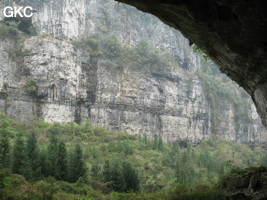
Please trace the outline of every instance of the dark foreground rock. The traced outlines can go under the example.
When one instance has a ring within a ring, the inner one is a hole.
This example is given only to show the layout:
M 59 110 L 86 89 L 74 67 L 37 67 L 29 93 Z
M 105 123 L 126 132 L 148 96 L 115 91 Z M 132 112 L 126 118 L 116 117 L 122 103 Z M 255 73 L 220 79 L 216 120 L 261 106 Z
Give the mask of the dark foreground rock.
M 266 200 L 267 198 L 267 167 L 261 167 L 253 167 L 242 170 L 236 170 L 226 177 L 225 177 L 221 183 L 220 187 L 228 193 L 231 193 L 230 198 L 232 200 Z

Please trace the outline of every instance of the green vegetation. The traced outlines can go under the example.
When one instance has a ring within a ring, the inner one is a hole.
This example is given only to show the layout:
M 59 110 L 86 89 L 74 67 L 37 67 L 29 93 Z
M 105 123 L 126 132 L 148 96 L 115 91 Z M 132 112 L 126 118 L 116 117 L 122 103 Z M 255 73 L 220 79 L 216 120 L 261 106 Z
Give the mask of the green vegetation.
M 96 62 L 99 57 L 103 56 L 103 52 L 100 50 L 101 42 L 99 38 L 99 35 L 95 34 L 89 37 L 85 37 L 80 39 L 81 40 L 74 41 L 71 43 L 75 46 L 80 48 L 87 49 L 89 51 L 90 51 L 93 61 Z
M 107 33 L 108 32 L 108 28 L 106 26 L 102 26 L 98 29 L 104 33 Z
M 130 135 L 124 132 L 112 132 L 100 127 L 96 127 L 87 122 L 78 125 L 74 123 L 61 124 L 57 123 L 51 124 L 42 121 L 27 124 L 14 121 L 0 113 L 0 186 L 1 194 L 0 199 L 133 199 L 226 199 L 225 195 L 214 187 L 219 179 L 230 171 L 253 165 L 266 164 L 267 157 L 258 150 L 254 151 L 245 146 L 228 142 L 220 142 L 213 139 L 208 140 L 195 147 L 188 146 L 182 149 L 178 143 L 164 144 L 160 138 L 156 137 L 151 141 L 136 135 Z
M 194 52 L 199 54 L 202 55 L 203 59 L 207 62 L 209 59 L 209 58 L 199 47 L 194 44 L 193 47 L 192 46 Z
M 0 24 L 0 39 L 10 38 L 12 39 L 19 40 L 21 37 L 25 37 L 25 35 L 32 36 L 32 35 L 36 35 L 37 33 L 36 31 L 31 24 L 31 20 L 27 18 L 19 17 L 14 17 L 12 18 L 5 18 Z M 23 35 L 24 33 L 24 36 Z
M 35 96 L 37 95 L 38 88 L 37 84 L 37 80 L 32 78 L 29 78 L 26 83 L 25 86 L 26 93 L 27 91 L 30 95 Z
M 149 44 L 143 39 L 137 43 L 135 49 L 136 56 L 138 64 L 142 66 L 149 65 L 153 65 L 157 63 L 160 63 L 160 56 L 158 50 L 151 47 L 150 48 Z
M 122 48 L 116 37 L 113 35 L 111 36 L 107 38 L 105 38 L 104 42 L 103 40 L 103 45 L 105 56 L 109 58 L 116 58 L 121 56 L 122 52 Z
M 20 31 L 28 35 L 35 35 L 37 34 L 36 29 L 32 26 L 31 21 L 31 19 L 30 18 L 20 17 L 12 17 L 10 18 L 5 18 L 4 21 L 5 23 L 15 27 Z
M 163 70 L 167 68 L 171 62 L 176 63 L 177 67 L 178 65 L 170 55 L 164 55 L 158 51 L 158 49 L 152 47 L 148 42 L 143 39 L 138 42 L 135 47 L 126 47 L 121 45 L 117 38 L 113 35 L 102 38 L 100 35 L 96 34 L 86 38 L 82 38 L 78 41 L 74 41 L 73 44 L 78 47 L 86 49 L 90 51 L 92 56 L 95 61 L 100 58 L 105 58 L 107 62 L 107 66 L 115 68 L 121 69 L 126 66 L 129 67 L 138 67 L 147 70 L 155 69 L 159 70 Z
M 264 181 L 266 181 L 267 167 L 259 166 L 255 167 L 251 167 L 241 170 L 242 169 L 237 169 L 233 170 L 219 181 L 219 187 L 224 189 L 227 191 L 233 191 L 237 189 L 244 188 L 248 189 L 250 185 L 250 190 L 254 190 L 257 191 L 261 190 L 265 190 L 267 189 L 261 186 L 264 185 Z M 258 184 L 251 184 L 252 181 Z M 266 190 L 265 193 L 266 195 Z
M 18 30 L 17 28 L 13 26 L 9 26 L 3 23 L 1 24 L 0 25 L 0 39 L 2 40 L 6 38 L 17 39 L 18 35 Z

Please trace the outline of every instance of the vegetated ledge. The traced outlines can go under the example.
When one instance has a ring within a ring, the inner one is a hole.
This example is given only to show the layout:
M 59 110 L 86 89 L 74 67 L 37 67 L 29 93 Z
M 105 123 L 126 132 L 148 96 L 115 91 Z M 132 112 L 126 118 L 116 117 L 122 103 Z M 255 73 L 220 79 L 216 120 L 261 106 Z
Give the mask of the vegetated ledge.
M 235 81 L 249 93 L 256 105 L 259 114 L 265 127 L 267 127 L 267 111 L 266 107 L 267 103 L 267 15 L 267 2 L 259 0 L 251 1 L 245 1 L 239 0 L 235 1 L 219 0 L 208 1 L 204 0 L 150 0 L 146 1 L 140 0 L 115 0 L 132 5 L 141 10 L 155 15 L 165 23 L 181 31 L 183 35 L 189 39 L 191 44 L 194 43 L 199 47 L 219 66 L 221 71 Z

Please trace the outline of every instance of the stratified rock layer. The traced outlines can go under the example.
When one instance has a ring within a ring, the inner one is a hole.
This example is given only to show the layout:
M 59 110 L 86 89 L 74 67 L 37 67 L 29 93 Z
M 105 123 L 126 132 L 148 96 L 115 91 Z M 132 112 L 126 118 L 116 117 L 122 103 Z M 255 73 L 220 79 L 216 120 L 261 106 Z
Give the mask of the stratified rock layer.
M 258 113 L 260 114 L 263 124 L 267 127 L 267 111 L 266 107 L 267 103 L 267 15 L 267 1 L 258 0 L 252 1 L 247 1 L 239 0 L 235 1 L 225 0 L 214 0 L 210 1 L 202 0 L 163 0 L 152 0 L 148 1 L 138 0 L 117 0 L 134 6 L 141 10 L 152 14 L 158 17 L 164 22 L 172 27 L 181 31 L 183 35 L 196 44 L 219 65 L 221 71 L 235 81 L 249 93 L 256 105 Z

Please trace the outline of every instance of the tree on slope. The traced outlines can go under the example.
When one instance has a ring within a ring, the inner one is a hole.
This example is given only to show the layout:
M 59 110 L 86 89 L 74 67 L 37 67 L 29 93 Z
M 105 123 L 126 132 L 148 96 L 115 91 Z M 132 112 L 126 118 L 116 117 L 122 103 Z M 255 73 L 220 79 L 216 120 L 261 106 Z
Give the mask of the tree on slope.
M 70 153 L 69 164 L 69 180 L 70 182 L 74 182 L 78 180 L 80 177 L 84 177 L 86 173 L 86 169 L 84 161 L 83 156 L 82 150 L 80 145 L 76 145 L 74 152 L 72 152 Z
M 66 181 L 67 179 L 68 172 L 67 167 L 67 152 L 65 143 L 61 141 L 59 144 L 58 149 L 58 155 L 57 172 L 57 177 L 56 177 L 57 179 Z
M 10 166 L 10 148 L 9 139 L 7 135 L 4 135 L 4 136 L 0 138 L 0 169 L 3 168 L 9 168 Z
M 31 175 L 30 179 L 33 180 L 39 180 L 42 178 L 41 165 L 41 158 L 40 151 L 38 147 L 37 140 L 35 134 L 36 133 L 32 133 L 28 136 L 27 141 L 27 155 L 29 160 L 29 164 L 31 169 Z
M 30 171 L 28 163 L 28 160 L 26 152 L 26 148 L 21 133 L 15 142 L 15 143 L 13 147 L 12 164 L 12 172 L 18 174 L 22 175 L 27 178 L 29 178 Z

